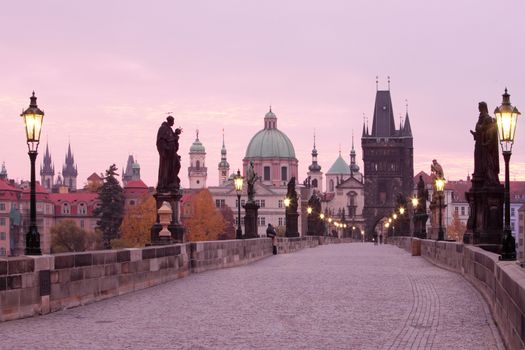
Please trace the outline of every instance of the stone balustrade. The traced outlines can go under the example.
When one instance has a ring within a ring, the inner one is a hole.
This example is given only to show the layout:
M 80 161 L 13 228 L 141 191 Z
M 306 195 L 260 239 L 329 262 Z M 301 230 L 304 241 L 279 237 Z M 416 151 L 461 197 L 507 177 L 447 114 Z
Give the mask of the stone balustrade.
M 232 267 L 247 264 L 272 255 L 272 243 L 270 237 L 258 239 L 196 242 L 153 247 L 57 254 L 53 255 L 12 257 L 0 259 L 0 321 L 5 321 L 38 315 L 87 304 L 153 286 L 192 274 L 214 269 Z M 279 253 L 287 253 L 324 244 L 350 242 L 352 239 L 341 239 L 329 237 L 310 237 L 284 238 L 278 237 L 277 241 Z
M 413 243 L 421 244 L 421 256 L 436 265 L 462 274 L 477 289 L 487 302 L 504 341 L 508 349 L 525 349 L 525 270 L 514 261 L 509 262 L 499 261 L 498 255 L 475 246 L 453 242 L 426 240 L 420 240 L 416 238 L 404 237 L 389 238 L 389 243 L 393 244 L 410 252 Z

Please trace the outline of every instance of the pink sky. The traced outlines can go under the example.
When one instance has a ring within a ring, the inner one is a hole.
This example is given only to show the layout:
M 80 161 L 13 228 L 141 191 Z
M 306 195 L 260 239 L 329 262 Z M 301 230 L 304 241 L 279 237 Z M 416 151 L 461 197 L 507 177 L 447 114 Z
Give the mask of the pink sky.
M 299 163 L 300 181 L 304 179 L 311 158 L 312 136 L 316 129 L 320 164 L 325 172 L 337 158 L 339 147 L 348 163 L 352 129 L 356 136 L 357 156 L 362 167 L 360 143 L 363 113 L 372 118 L 376 75 L 380 76 L 380 88 L 387 88 L 386 77 L 391 76 L 391 90 L 396 117 L 404 113 L 407 98 L 415 145 L 415 171 L 428 170 L 432 158 L 438 158 L 449 179 L 465 178 L 473 169 L 473 141 L 469 132 L 477 122 L 477 102 L 485 100 L 491 112 L 500 102 L 504 88 L 508 87 L 512 103 L 525 113 L 524 17 L 525 3 L 519 0 L 502 2 L 405 0 L 401 1 L 238 1 L 92 1 L 83 3 L 70 1 L 29 1 L 4 3 L 0 13 L 0 117 L 0 162 L 5 161 L 10 178 L 29 179 L 29 162 L 20 112 L 28 106 L 31 90 L 36 90 L 39 105 L 46 112 L 38 165 L 48 140 L 56 170 L 61 170 L 69 138 L 78 164 L 80 187 L 92 172 L 100 173 L 114 162 L 120 169 L 130 153 L 136 156 L 141 166 L 143 181 L 155 186 L 158 158 L 155 146 L 156 131 L 168 111 L 174 113 L 175 125 L 184 127 L 181 143 L 183 185 L 187 184 L 188 151 L 198 129 L 207 153 L 208 185 L 217 185 L 217 165 L 220 159 L 221 129 L 225 129 L 228 158 L 232 172 L 239 167 L 249 140 L 263 125 L 263 117 L 271 103 L 278 118 L 278 127 L 288 135 L 294 144 Z M 511 178 L 525 179 L 525 121 L 520 121 L 511 162 Z

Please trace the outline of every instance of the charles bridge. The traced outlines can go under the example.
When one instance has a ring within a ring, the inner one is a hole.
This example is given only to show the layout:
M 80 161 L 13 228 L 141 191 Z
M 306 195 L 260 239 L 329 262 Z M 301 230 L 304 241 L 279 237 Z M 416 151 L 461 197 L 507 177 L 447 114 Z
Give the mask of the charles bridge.
M 498 261 L 498 255 L 471 245 L 406 237 L 390 237 L 388 244 L 376 245 L 339 238 L 309 237 L 277 238 L 278 255 L 272 255 L 272 244 L 269 238 L 176 244 L 168 246 L 7 258 L 0 260 L 0 315 L 1 321 L 2 347 L 9 348 L 230 348 L 421 349 L 522 349 L 525 343 L 525 275 L 516 262 Z

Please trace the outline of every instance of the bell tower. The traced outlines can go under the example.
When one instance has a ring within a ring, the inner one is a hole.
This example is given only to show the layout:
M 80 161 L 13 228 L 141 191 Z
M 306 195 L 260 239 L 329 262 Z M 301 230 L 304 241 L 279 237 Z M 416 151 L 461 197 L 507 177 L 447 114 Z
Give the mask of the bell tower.
M 205 149 L 203 145 L 199 139 L 199 132 L 200 131 L 196 130 L 196 138 L 191 147 L 190 148 L 189 156 L 190 158 L 190 167 L 188 167 L 188 175 L 189 179 L 190 189 L 199 189 L 206 188 L 207 170 L 205 163 L 205 158 L 206 154 Z

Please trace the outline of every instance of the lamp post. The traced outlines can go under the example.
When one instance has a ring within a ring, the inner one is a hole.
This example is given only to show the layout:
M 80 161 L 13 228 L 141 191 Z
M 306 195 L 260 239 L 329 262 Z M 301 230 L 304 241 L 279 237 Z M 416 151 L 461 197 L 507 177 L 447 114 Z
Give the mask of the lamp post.
M 414 235 L 415 226 L 416 216 L 415 217 L 417 207 L 419 203 L 419 201 L 417 197 L 415 196 L 411 199 L 412 209 L 412 219 L 410 223 L 410 225 L 411 237 L 415 236 Z
M 439 209 L 439 222 L 438 237 L 437 241 L 443 241 L 444 239 L 444 233 L 442 223 L 442 213 L 443 199 L 445 183 L 445 179 L 441 178 L 436 178 L 435 183 L 436 190 L 438 194 L 439 204 L 438 211 Z
M 26 242 L 25 255 L 41 255 L 40 238 L 36 221 L 36 191 L 35 164 L 43 120 L 44 112 L 38 108 L 34 91 L 33 92 L 30 101 L 29 108 L 22 112 L 21 116 L 24 120 L 29 156 L 31 165 L 30 201 L 30 221 L 29 230 L 26 236 Z
M 502 245 L 502 253 L 499 260 L 516 260 L 515 244 L 515 240 L 512 234 L 510 226 L 510 186 L 509 163 L 512 152 L 512 148 L 514 140 L 516 125 L 518 116 L 521 114 L 516 107 L 513 107 L 510 102 L 510 96 L 505 89 L 501 106 L 497 107 L 494 112 L 496 117 L 499 137 L 505 164 L 505 190 L 504 194 L 505 208 L 504 219 L 505 217 Z
M 240 174 L 240 170 L 238 169 L 237 173 L 234 177 L 234 183 L 235 189 L 237 193 L 237 197 L 238 217 L 238 226 L 236 232 L 236 239 L 241 239 L 243 238 L 241 226 L 241 210 L 240 212 L 241 204 L 241 200 L 240 200 L 243 188 L 243 183 L 244 177 Z

